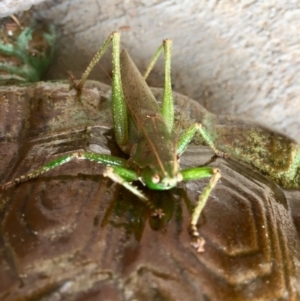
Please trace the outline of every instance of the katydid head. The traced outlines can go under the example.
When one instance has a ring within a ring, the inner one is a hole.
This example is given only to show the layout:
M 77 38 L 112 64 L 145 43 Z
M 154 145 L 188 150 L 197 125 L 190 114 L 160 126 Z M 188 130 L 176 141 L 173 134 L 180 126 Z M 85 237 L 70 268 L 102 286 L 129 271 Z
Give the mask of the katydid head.
M 141 179 L 144 184 L 149 188 L 155 190 L 167 190 L 172 188 L 176 186 L 178 184 L 177 183 L 181 182 L 183 178 L 181 173 L 179 171 L 174 174 L 172 172 L 171 174 L 163 173 L 163 174 L 156 171 L 155 171 L 149 167 L 148 167 L 144 169 L 143 170 L 141 174 Z

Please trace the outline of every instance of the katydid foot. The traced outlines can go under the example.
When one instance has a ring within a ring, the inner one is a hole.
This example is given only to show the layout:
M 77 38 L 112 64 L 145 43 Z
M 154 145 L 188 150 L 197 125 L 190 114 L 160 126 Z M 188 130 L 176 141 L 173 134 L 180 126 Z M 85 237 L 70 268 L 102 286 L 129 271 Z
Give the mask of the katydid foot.
M 206 240 L 202 237 L 200 235 L 198 231 L 196 226 L 194 225 L 190 225 L 188 229 L 189 235 L 190 233 L 191 241 L 191 246 L 195 248 L 199 254 L 205 251 L 204 247 L 205 241 Z

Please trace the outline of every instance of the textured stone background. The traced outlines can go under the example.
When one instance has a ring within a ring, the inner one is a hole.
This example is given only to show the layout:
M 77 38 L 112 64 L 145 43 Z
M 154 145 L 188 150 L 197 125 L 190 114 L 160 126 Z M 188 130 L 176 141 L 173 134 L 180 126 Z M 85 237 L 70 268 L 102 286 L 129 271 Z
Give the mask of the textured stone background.
M 114 30 L 127 29 L 123 32 L 122 45 L 127 48 L 140 69 L 144 71 L 147 63 L 163 38 L 171 38 L 174 42 L 172 68 L 174 90 L 182 93 L 198 101 L 211 111 L 218 113 L 233 114 L 251 118 L 280 131 L 300 141 L 300 121 L 298 116 L 300 109 L 300 79 L 299 75 L 300 63 L 300 1 L 252 1 L 247 0 L 213 1 L 183 0 L 168 1 L 140 0 L 131 1 L 109 0 L 50 0 L 39 5 L 34 9 L 40 17 L 49 19 L 59 26 L 60 38 L 54 63 L 48 75 L 51 79 L 66 78 L 66 70 L 71 70 L 78 78 L 95 52 L 110 32 Z M 150 85 L 163 86 L 163 67 L 158 64 L 149 80 Z M 110 79 L 100 66 L 91 77 L 110 83 Z M 110 59 L 107 55 L 100 65 L 109 72 Z

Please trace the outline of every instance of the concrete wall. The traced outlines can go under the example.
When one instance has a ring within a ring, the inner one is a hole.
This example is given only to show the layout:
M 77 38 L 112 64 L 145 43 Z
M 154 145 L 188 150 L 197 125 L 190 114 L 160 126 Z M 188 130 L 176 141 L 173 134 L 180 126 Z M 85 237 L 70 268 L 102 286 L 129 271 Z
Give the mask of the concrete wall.
M 170 38 L 174 40 L 172 69 L 174 89 L 198 101 L 211 111 L 224 114 L 234 114 L 254 119 L 272 128 L 279 130 L 300 142 L 300 121 L 298 116 L 300 111 L 300 77 L 298 76 L 300 67 L 300 6 L 298 1 L 254 1 L 244 0 L 238 1 L 156 0 L 137 0 L 133 1 L 107 0 L 51 0 L 42 3 L 34 9 L 40 17 L 49 19 L 59 26 L 61 34 L 55 61 L 48 75 L 51 79 L 67 77 L 66 70 L 70 70 L 79 77 L 95 52 L 110 32 L 114 30 L 125 29 L 122 33 L 122 46 L 127 48 L 140 70 L 144 70 L 151 56 L 164 38 Z M 110 83 L 110 80 L 102 68 L 110 72 L 110 56 L 106 57 L 91 77 Z M 154 86 L 163 86 L 163 65 L 158 63 L 148 82 Z

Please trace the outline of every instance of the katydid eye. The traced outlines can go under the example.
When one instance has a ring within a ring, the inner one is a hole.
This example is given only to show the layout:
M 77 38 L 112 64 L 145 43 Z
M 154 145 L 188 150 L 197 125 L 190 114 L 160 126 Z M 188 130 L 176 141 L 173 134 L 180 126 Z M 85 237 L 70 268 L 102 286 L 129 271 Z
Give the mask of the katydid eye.
M 158 174 L 156 174 L 152 175 L 152 179 L 151 177 L 153 183 L 155 184 L 159 183 L 160 179 L 160 178 Z

